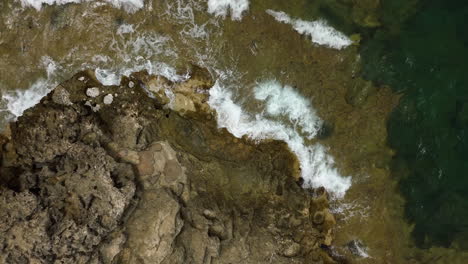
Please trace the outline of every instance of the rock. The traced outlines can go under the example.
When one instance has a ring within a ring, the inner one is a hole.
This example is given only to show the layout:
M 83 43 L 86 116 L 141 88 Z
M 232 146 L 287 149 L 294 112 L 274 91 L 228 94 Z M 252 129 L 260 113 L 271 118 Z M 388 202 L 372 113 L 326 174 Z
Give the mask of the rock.
M 132 74 L 131 79 L 140 82 L 130 91 L 120 88 L 112 96 L 122 98 L 122 104 L 99 108 L 89 94 L 81 92 L 91 86 L 99 91 L 110 91 L 109 87 L 101 86 L 89 72 L 82 72 L 63 84 L 17 121 L 12 123 L 10 137 L 2 137 L 0 176 L 0 262 L 13 263 L 49 263 L 52 258 L 64 263 L 133 263 L 150 264 L 263 263 L 267 261 L 280 264 L 300 263 L 314 252 L 328 253 L 319 248 L 321 244 L 330 244 L 333 238 L 333 219 L 327 215 L 328 201 L 326 192 L 319 192 L 313 201 L 307 191 L 297 187 L 293 178 L 296 172 L 295 160 L 285 144 L 272 141 L 255 144 L 236 138 L 217 127 L 216 120 L 203 118 L 212 113 L 205 103 L 209 81 L 204 73 L 196 73 L 204 78 L 175 84 L 144 73 Z M 177 114 L 151 93 L 157 88 L 158 93 L 164 92 L 164 85 L 190 105 Z M 312 222 L 317 211 L 323 212 L 324 218 L 320 229 Z M 68 93 L 74 105 L 65 104 L 62 95 Z M 281 197 L 275 194 L 281 186 Z M 85 76 L 86 83 L 78 79 Z
M 88 100 L 85 104 L 85 105 L 90 107 L 93 112 L 98 112 L 100 109 L 101 108 L 99 104 L 94 105 L 89 101 Z
M 331 230 L 334 226 L 336 223 L 336 221 L 334 215 L 328 210 L 330 209 L 323 209 L 324 219 L 323 223 L 325 230 Z
M 125 236 L 121 233 L 119 233 L 116 237 L 107 242 L 103 243 L 103 244 L 100 249 L 100 255 L 102 258 L 104 263 L 112 263 L 112 262 L 117 255 L 122 251 L 122 247 L 126 240 Z
M 160 188 L 157 192 L 145 192 L 139 204 L 128 221 L 126 232 L 128 235 L 128 239 L 124 246 L 124 248 L 118 257 L 120 263 L 145 263 L 158 264 L 163 262 L 173 251 L 173 244 L 175 239 L 182 229 L 183 223 L 179 215 L 180 205 L 171 195 Z
M 132 88 L 136 85 L 135 84 L 133 81 L 129 81 L 128 83 L 128 87 L 131 88 Z
M 8 190 L 0 191 L 1 198 L 0 202 L 1 212 L 5 214 L 1 217 L 2 221 L 0 225 L 0 242 L 6 251 L 0 250 L 0 255 L 9 255 L 12 263 L 17 263 L 23 258 L 42 260 L 48 259 L 54 256 L 60 257 L 64 263 L 85 262 L 91 258 L 91 254 L 110 231 L 116 228 L 134 193 L 135 187 L 133 182 L 122 179 L 114 169 L 117 165 L 113 159 L 101 148 L 88 146 L 67 136 L 67 133 L 61 132 L 57 135 L 63 135 L 63 139 L 55 139 L 68 148 L 64 153 L 60 148 L 54 148 L 45 138 L 41 140 L 40 134 L 44 125 L 44 118 L 51 118 L 47 113 L 39 113 L 32 117 L 37 124 L 38 130 L 31 126 L 27 131 L 15 132 L 12 140 L 16 142 L 15 151 L 22 155 L 10 166 L 23 166 L 32 160 L 38 153 L 23 151 L 24 146 L 39 147 L 45 149 L 49 148 L 47 155 L 43 156 L 42 163 L 33 162 L 33 167 L 43 167 L 39 170 L 25 171 L 18 175 L 21 185 L 24 189 L 14 196 L 8 197 L 13 192 Z M 62 123 L 64 129 L 73 130 L 73 122 L 66 125 Z M 29 193 L 28 189 L 39 190 L 35 196 Z M 118 187 L 113 184 L 117 179 L 120 183 Z M 55 162 L 62 165 L 53 168 Z M 39 202 L 42 206 L 38 207 Z
M 361 106 L 364 104 L 368 97 L 375 93 L 377 91 L 375 86 L 370 81 L 366 81 L 362 79 L 356 79 L 358 80 L 351 84 L 347 91 L 346 98 L 346 102 L 351 105 L 354 106 Z
M 323 224 L 323 223 L 325 219 L 325 217 L 324 212 L 321 211 L 317 211 L 317 213 L 316 211 L 313 217 L 313 223 L 317 225 L 319 225 Z
M 111 94 L 106 95 L 103 99 L 103 103 L 107 105 L 110 105 L 113 101 L 113 95 Z
M 72 104 L 72 103 L 70 100 L 70 93 L 61 86 L 59 85 L 54 89 L 52 97 L 52 101 L 57 104 L 62 105 L 68 106 Z
M 223 224 L 219 222 L 216 222 L 216 223 L 210 226 L 208 234 L 211 236 L 215 236 L 219 238 L 220 240 L 224 240 L 228 239 L 228 235 L 225 228 Z
M 117 156 L 124 161 L 134 165 L 138 165 L 140 162 L 140 157 L 138 153 L 138 152 L 132 150 L 124 149 L 119 151 L 118 150 Z
M 88 145 L 96 145 L 98 139 L 98 135 L 96 133 L 92 132 L 90 132 L 83 136 L 82 140 L 83 142 L 84 143 Z
M 292 257 L 297 256 L 300 252 L 301 247 L 298 243 L 292 242 L 288 245 L 287 245 L 283 252 L 283 255 L 286 257 Z
M 173 110 L 174 110 L 183 114 L 189 112 L 195 112 L 196 110 L 194 102 L 188 97 L 182 94 L 177 93 L 175 96 L 175 99 L 173 103 Z
M 215 211 L 206 209 L 203 212 L 203 214 L 207 219 L 214 220 L 217 218 L 216 213 Z
M 324 235 L 323 245 L 328 246 L 328 247 L 331 246 L 333 240 L 333 236 L 331 232 L 331 230 L 326 230 L 325 237 Z
M 95 97 L 99 96 L 100 93 L 99 88 L 95 87 L 91 88 L 88 88 L 86 91 L 86 95 L 89 97 L 95 98 Z

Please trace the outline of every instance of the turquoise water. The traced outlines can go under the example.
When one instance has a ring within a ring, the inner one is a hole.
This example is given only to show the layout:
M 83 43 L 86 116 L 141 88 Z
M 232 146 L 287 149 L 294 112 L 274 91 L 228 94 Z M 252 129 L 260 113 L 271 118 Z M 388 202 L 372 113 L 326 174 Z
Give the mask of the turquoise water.
M 389 85 L 404 96 L 388 122 L 389 144 L 398 151 L 393 168 L 396 176 L 400 178 L 400 188 L 406 200 L 405 213 L 409 221 L 415 225 L 413 236 L 419 247 L 442 246 L 456 246 L 468 249 L 468 28 L 466 23 L 468 18 L 468 2 L 459 0 L 434 0 L 421 3 L 416 12 L 403 24 L 393 23 L 391 28 L 376 31 L 369 40 L 363 43 L 362 52 L 365 77 L 381 84 Z

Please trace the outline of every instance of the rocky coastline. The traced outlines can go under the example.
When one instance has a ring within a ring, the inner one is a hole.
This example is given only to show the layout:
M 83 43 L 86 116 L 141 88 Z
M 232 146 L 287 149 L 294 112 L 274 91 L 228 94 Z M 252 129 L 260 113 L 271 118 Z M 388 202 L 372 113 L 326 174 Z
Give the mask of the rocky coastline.
M 217 127 L 214 113 L 207 104 L 207 90 L 214 84 L 207 71 L 194 66 L 189 80 L 175 84 L 160 76 L 152 76 L 142 71 L 123 78 L 119 86 L 102 86 L 91 71 L 80 72 L 56 88 L 15 122 L 11 123 L 0 137 L 0 218 L 0 263 L 301 263 L 353 263 L 333 251 L 335 218 L 329 209 L 328 195 L 324 189 L 304 190 L 300 185 L 297 160 L 284 143 L 275 141 L 258 143 L 236 138 Z M 164 93 L 168 88 L 172 94 Z

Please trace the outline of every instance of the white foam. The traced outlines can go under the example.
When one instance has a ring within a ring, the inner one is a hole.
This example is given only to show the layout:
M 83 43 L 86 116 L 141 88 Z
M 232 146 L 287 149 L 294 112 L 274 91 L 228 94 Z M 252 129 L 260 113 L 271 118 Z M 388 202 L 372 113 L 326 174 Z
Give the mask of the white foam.
M 23 115 L 24 111 L 30 108 L 39 103 L 42 98 L 53 88 L 45 79 L 40 79 L 33 84 L 29 89 L 25 90 L 17 90 L 10 92 L 5 93 L 2 97 L 2 100 L 6 102 L 6 110 L 13 115 L 13 120 L 22 115 Z M 0 111 L 6 111 L 4 109 Z
M 96 68 L 95 71 L 95 75 L 99 82 L 100 82 L 104 85 L 110 86 L 111 85 L 119 85 L 120 83 L 121 76 L 118 72 L 110 70 L 111 69 L 104 69 Z
M 116 59 L 108 56 L 98 55 L 93 56 L 93 64 L 87 65 L 83 68 L 95 68 L 95 74 L 97 79 L 104 85 L 119 85 L 122 76 L 129 76 L 131 73 L 145 70 L 150 74 L 161 75 L 174 82 L 181 82 L 188 78 L 187 74 L 178 74 L 174 68 L 163 62 L 155 62 L 165 58 L 165 61 L 172 60 L 178 56 L 173 47 L 171 38 L 154 33 L 138 33 L 138 30 L 135 31 L 132 25 L 124 24 L 117 29 L 117 36 L 112 40 L 112 44 L 108 47 L 115 53 L 121 56 Z M 121 34 L 128 34 L 127 38 L 123 38 Z M 136 32 L 134 35 L 129 33 Z
M 241 20 L 243 13 L 249 9 L 249 0 L 208 0 L 208 12 L 216 16 L 220 16 L 224 18 L 230 13 L 232 20 Z
M 200 1 L 192 0 L 174 0 L 170 1 L 166 1 L 166 9 L 164 15 L 170 18 L 171 22 L 176 24 L 183 25 L 183 29 L 178 33 L 182 36 L 181 41 L 188 43 L 194 39 L 203 39 L 208 38 L 209 34 L 206 28 L 208 24 L 213 23 L 211 19 L 202 24 L 198 24 L 195 18 L 196 14 L 195 10 L 196 11 L 205 11 L 206 9 L 205 5 L 202 5 Z
M 41 59 L 41 66 L 46 70 L 47 79 L 40 79 L 33 83 L 28 89 L 24 90 L 17 90 L 6 92 L 2 95 L 2 101 L 5 106 L 4 108 L 0 109 L 0 111 L 9 113 L 12 119 L 16 120 L 20 116 L 24 113 L 24 111 L 40 102 L 41 99 L 45 96 L 56 86 L 56 82 L 50 81 L 55 77 L 56 71 L 60 68 L 54 60 L 47 56 L 43 56 Z
M 127 34 L 135 32 L 135 31 L 133 27 L 134 26 L 130 24 L 126 24 L 124 23 L 125 24 L 120 25 L 117 31 L 117 35 L 118 34 L 120 35 Z
M 182 74 L 178 74 L 176 69 L 172 67 L 165 63 L 153 63 L 148 60 L 145 64 L 139 65 L 134 66 L 129 68 L 120 68 L 117 70 L 96 68 L 95 71 L 96 78 L 104 85 L 119 85 L 122 76 L 128 76 L 132 73 L 141 71 L 146 70 L 150 74 L 158 75 L 163 76 L 169 80 L 173 82 L 181 82 L 186 80 L 190 78 L 189 73 Z
M 309 101 L 296 92 L 291 86 L 283 86 L 276 81 L 267 81 L 260 84 L 254 89 L 256 100 L 266 101 L 266 109 L 268 114 L 275 116 L 279 116 L 281 115 L 287 117 L 291 122 L 300 127 L 309 139 L 314 138 L 322 125 L 322 120 L 319 119 Z
M 249 114 L 244 111 L 241 106 L 235 103 L 232 98 L 232 93 L 220 85 L 218 80 L 215 85 L 210 89 L 210 97 L 208 103 L 217 113 L 217 120 L 219 128 L 226 128 L 230 133 L 239 138 L 246 136 L 254 140 L 274 139 L 283 141 L 287 143 L 290 149 L 297 157 L 300 163 L 301 171 L 301 175 L 304 180 L 305 187 L 312 187 L 316 188 L 322 186 L 326 188 L 330 193 L 336 197 L 343 197 L 346 191 L 351 186 L 351 177 L 342 177 L 334 166 L 334 161 L 332 157 L 326 153 L 326 149 L 322 145 L 318 144 L 307 146 L 303 138 L 295 129 L 281 122 L 273 120 L 269 116 L 285 115 L 291 120 L 300 125 L 305 132 L 310 136 L 315 136 L 321 122 L 309 104 L 299 97 L 298 93 L 286 87 L 282 87 L 279 83 L 272 81 L 259 84 L 255 91 L 255 96 L 257 100 L 266 101 L 267 111 L 254 115 Z M 296 105 L 286 106 L 284 98 L 279 98 L 281 94 L 286 97 L 291 99 L 295 102 L 300 102 Z M 309 124 L 304 123 L 306 120 L 313 123 Z M 280 107 L 273 107 L 274 103 Z
M 43 4 L 52 5 L 56 4 L 57 5 L 61 5 L 69 3 L 79 3 L 83 1 L 79 0 L 21 0 L 22 5 L 25 7 L 25 6 L 29 6 L 33 7 L 38 10 L 40 10 L 41 9 Z
M 328 24 L 325 20 L 310 21 L 306 21 L 299 19 L 294 19 L 285 13 L 281 11 L 267 10 L 266 12 L 271 15 L 279 22 L 290 24 L 299 34 L 304 35 L 310 37 L 313 42 L 319 45 L 323 45 L 332 48 L 337 49 L 341 49 L 346 47 L 352 44 L 352 42 L 346 35 L 330 26 Z
M 89 2 L 93 0 L 20 0 L 23 7 L 31 6 L 37 10 L 41 10 L 43 4 L 52 5 L 62 5 L 72 3 L 76 3 Z M 103 0 L 103 1 L 112 5 L 117 8 L 123 7 L 126 11 L 130 12 L 134 12 L 144 7 L 144 0 Z
M 356 249 L 359 256 L 363 258 L 370 258 L 370 256 L 367 251 L 366 248 L 363 247 L 361 243 L 361 245 L 357 244 L 356 245 Z

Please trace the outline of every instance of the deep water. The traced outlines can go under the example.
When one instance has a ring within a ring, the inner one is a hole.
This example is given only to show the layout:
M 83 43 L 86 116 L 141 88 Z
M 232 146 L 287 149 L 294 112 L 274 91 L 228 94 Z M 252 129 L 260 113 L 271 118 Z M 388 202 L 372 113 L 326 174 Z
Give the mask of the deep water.
M 460 0 L 434 0 L 420 3 L 416 12 L 404 23 L 376 31 L 369 41 L 363 42 L 362 53 L 364 65 L 363 70 L 365 77 L 381 84 L 389 85 L 403 95 L 400 103 L 393 113 L 388 123 L 389 143 L 397 152 L 393 167 L 394 175 L 400 178 L 400 189 L 406 200 L 405 213 L 409 221 L 414 224 L 413 236 L 418 246 L 425 248 L 435 246 L 468 248 L 468 28 L 466 24 L 468 17 L 468 2 Z

